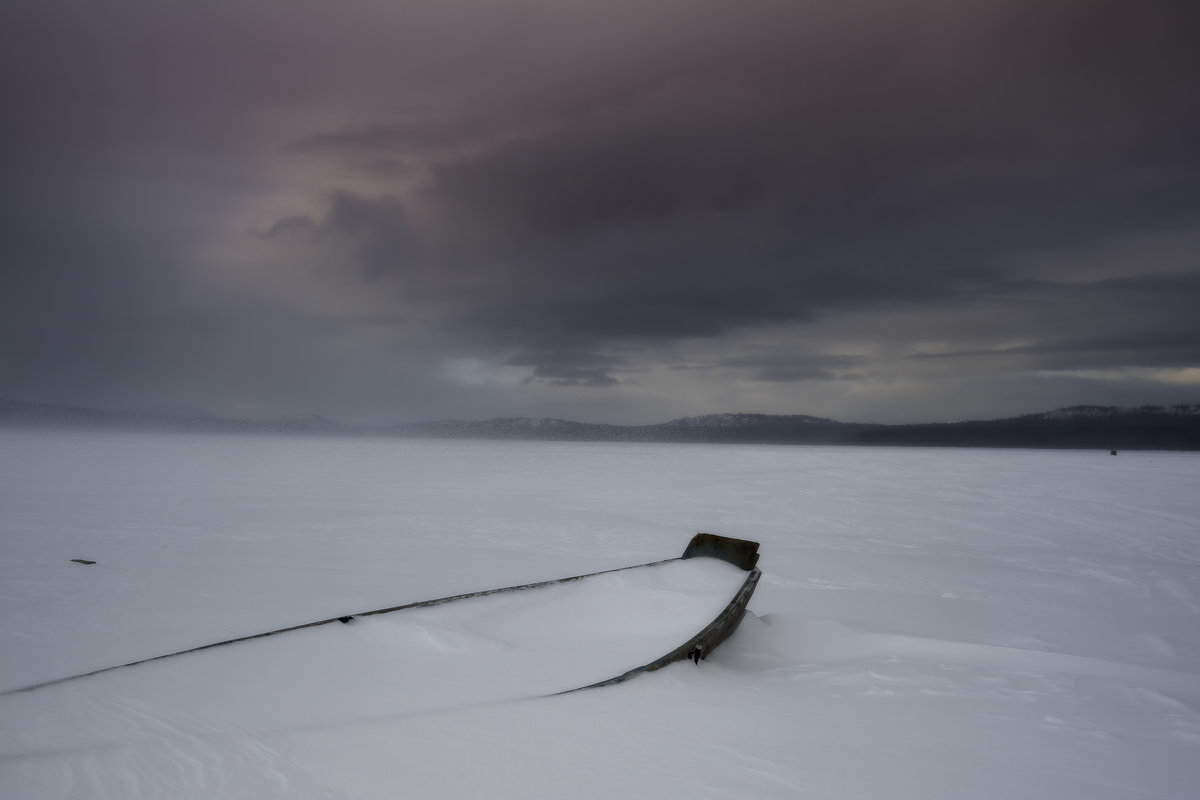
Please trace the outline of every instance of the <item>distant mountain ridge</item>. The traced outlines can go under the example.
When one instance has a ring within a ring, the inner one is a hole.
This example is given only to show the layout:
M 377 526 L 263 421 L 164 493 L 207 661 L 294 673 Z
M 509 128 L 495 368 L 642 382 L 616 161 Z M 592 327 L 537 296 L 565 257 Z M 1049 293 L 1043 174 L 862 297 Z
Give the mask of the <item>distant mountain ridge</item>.
M 1131 408 L 1112 406 L 1102 406 L 1082 405 L 1062 408 L 1051 411 L 1019 417 L 1018 419 L 1066 420 L 1128 418 L 1134 416 L 1157 416 L 1165 414 L 1176 417 L 1193 417 L 1200 416 L 1200 404 L 1179 404 L 1167 407 L 1149 405 Z
M 687 427 L 702 428 L 708 427 L 731 428 L 771 423 L 804 424 L 811 424 L 830 423 L 835 421 L 828 419 L 805 415 L 771 415 L 748 413 L 721 413 L 698 416 L 678 418 L 663 424 L 679 427 Z
M 315 414 L 261 421 L 215 416 L 192 410 L 113 411 L 0 399 L 0 426 L 142 429 L 207 432 L 409 437 L 413 438 L 635 442 L 807 444 L 1186 450 L 1200 450 L 1200 404 L 1128 407 L 1082 405 L 1008 418 L 947 423 L 889 424 L 843 422 L 814 416 L 735 413 L 692 416 L 650 425 L 622 425 L 578 422 L 553 418 L 508 417 L 481 421 L 444 420 L 376 426 L 350 426 Z

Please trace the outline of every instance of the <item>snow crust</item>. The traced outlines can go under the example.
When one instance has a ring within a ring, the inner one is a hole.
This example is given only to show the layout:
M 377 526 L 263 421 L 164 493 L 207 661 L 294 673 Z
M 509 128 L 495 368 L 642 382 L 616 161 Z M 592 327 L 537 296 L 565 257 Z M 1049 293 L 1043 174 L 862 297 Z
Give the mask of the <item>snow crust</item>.
M 0 435 L 0 690 L 267 629 L 411 601 L 676 557 L 697 529 L 762 541 L 763 578 L 740 630 L 700 667 L 684 662 L 618 686 L 555 697 L 541 696 L 653 646 L 725 602 L 711 578 L 745 576 L 720 562 L 698 561 L 716 575 L 625 572 L 548 595 L 506 595 L 423 610 L 427 615 L 368 618 L 146 665 L 0 699 L 0 796 L 13 798 L 428 797 L 1188 798 L 1200 781 L 1200 455 L 984 450 L 486 442 L 2 431 Z

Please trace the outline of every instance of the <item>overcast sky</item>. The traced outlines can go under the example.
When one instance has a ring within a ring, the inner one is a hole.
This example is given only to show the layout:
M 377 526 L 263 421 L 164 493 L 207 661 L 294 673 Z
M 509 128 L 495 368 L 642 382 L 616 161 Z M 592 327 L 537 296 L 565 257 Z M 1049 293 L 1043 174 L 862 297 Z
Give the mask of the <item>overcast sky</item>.
M 14 2 L 0 7 L 0 204 L 0 397 L 111 407 L 181 406 L 256 417 L 315 412 L 353 423 L 521 415 L 640 423 L 719 411 L 801 413 L 864 421 L 936 421 L 1011 415 L 1070 404 L 1200 403 L 1200 4 L 1190 0 L 893 0 L 422 2 Z

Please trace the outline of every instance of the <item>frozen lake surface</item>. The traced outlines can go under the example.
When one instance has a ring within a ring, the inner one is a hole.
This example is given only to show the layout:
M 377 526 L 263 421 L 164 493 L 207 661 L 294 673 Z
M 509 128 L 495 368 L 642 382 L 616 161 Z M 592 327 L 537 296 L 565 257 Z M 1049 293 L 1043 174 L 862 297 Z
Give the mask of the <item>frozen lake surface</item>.
M 0 699 L 0 796 L 18 798 L 369 798 L 420 797 L 1191 798 L 1200 779 L 1200 454 L 1039 451 L 470 442 L 0 431 L 0 690 L 260 631 L 400 603 L 671 558 L 698 529 L 761 541 L 763 577 L 740 630 L 700 667 L 684 662 L 621 685 L 559 697 L 523 699 L 483 691 L 514 680 L 534 629 L 552 632 L 579 656 L 578 605 L 550 604 L 508 628 L 461 619 L 424 627 L 350 625 L 323 629 L 329 658 L 300 665 L 293 645 L 279 638 L 247 643 L 243 662 L 183 657 Z M 439 694 L 422 708 L 400 707 L 404 648 L 440 651 L 447 667 L 421 679 Z M 481 654 L 508 653 L 485 676 L 454 673 Z M 560 688 L 549 673 L 521 691 Z M 647 634 L 668 615 L 643 617 Z

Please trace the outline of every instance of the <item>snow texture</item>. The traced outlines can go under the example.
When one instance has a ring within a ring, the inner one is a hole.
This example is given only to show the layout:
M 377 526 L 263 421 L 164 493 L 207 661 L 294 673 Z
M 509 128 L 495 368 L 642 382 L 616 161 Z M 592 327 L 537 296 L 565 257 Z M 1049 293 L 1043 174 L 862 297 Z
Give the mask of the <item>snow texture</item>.
M 1062 451 L 539 443 L 2 431 L 0 435 L 0 690 L 260 631 L 411 601 L 676 557 L 697 529 L 759 540 L 764 576 L 740 630 L 700 666 L 684 662 L 613 687 L 554 697 L 543 696 L 647 651 L 665 652 L 689 625 L 725 602 L 744 574 L 708 559 L 679 570 L 628 571 L 540 594 L 505 595 L 273 637 L 0 698 L 0 798 L 377 798 L 418 797 L 1191 798 L 1200 780 L 1200 454 Z

